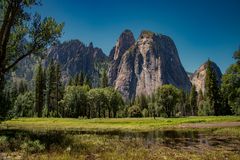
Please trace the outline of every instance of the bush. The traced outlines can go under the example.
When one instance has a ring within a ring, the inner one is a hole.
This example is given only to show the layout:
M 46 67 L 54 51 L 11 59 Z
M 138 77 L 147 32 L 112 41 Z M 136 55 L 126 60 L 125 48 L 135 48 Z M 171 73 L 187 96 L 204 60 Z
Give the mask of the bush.
M 9 144 L 8 140 L 6 136 L 0 136 L 0 152 L 7 151 L 9 148 Z
M 33 141 L 29 140 L 30 141 L 25 142 L 21 145 L 21 149 L 26 152 L 30 153 L 34 153 L 41 152 L 45 150 L 45 145 L 40 143 L 40 141 L 38 140 Z
M 149 117 L 149 114 L 148 109 L 144 108 L 142 112 L 143 117 Z
M 134 105 L 132 106 L 128 109 L 128 113 L 129 117 L 142 117 L 142 115 L 140 107 L 138 105 Z
M 17 117 L 32 117 L 34 112 L 33 113 L 34 99 L 34 94 L 31 92 L 26 92 L 23 94 L 18 95 L 17 99 L 15 101 L 14 105 L 13 114 Z
M 201 101 L 199 105 L 198 111 L 198 115 L 201 116 L 207 116 L 214 115 L 213 106 L 212 107 L 209 100 L 203 100 L 205 101 Z

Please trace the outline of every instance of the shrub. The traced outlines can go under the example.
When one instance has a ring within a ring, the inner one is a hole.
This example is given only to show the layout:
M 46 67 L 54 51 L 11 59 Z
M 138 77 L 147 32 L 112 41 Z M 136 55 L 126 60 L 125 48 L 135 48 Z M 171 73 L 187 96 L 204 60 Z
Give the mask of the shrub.
M 143 117 L 149 117 L 149 114 L 148 109 L 144 108 L 142 112 Z
M 138 105 L 134 105 L 132 106 L 128 109 L 128 113 L 129 117 L 142 117 L 142 115 L 140 107 Z
M 0 152 L 1 152 L 5 151 L 9 149 L 9 144 L 8 140 L 6 136 L 0 136 Z
M 205 101 L 201 101 L 199 105 L 198 111 L 198 115 L 201 116 L 205 116 L 214 115 L 213 106 L 212 107 L 209 100 L 203 100 Z
M 31 117 L 35 114 L 33 114 L 34 98 L 34 94 L 31 92 L 26 92 L 23 94 L 18 95 L 17 99 L 15 100 L 13 112 L 16 117 Z
M 25 142 L 21 145 L 21 149 L 26 152 L 30 153 L 34 153 L 41 152 L 45 150 L 45 145 L 40 143 L 40 141 L 38 140 L 33 141 L 29 140 L 30 141 Z

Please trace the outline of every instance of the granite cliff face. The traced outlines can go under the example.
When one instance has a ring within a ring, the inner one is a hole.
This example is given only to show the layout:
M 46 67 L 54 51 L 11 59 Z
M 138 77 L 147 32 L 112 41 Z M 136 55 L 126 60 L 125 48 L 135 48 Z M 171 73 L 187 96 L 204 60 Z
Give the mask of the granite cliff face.
M 52 59 L 56 61 L 60 64 L 62 72 L 63 78 L 65 80 L 66 80 L 71 76 L 73 76 L 81 71 L 90 76 L 91 76 L 92 80 L 94 81 L 94 80 L 99 78 L 99 71 L 103 64 L 107 62 L 107 56 L 103 53 L 101 49 L 93 46 L 92 42 L 87 46 L 78 40 L 70 40 L 72 41 L 65 42 L 52 47 L 48 50 L 47 57 L 47 59 L 45 63 L 46 64 L 48 63 L 50 59 Z
M 206 74 L 207 66 L 207 62 L 206 62 L 200 66 L 194 73 L 190 78 L 192 84 L 196 86 L 197 93 L 198 92 L 199 92 L 201 89 L 204 94 L 205 90 L 205 86 Z M 220 68 L 217 65 L 217 64 L 211 61 L 211 67 L 213 70 L 215 72 L 218 83 L 220 86 L 222 75 Z
M 108 58 L 103 52 L 100 48 L 94 47 L 92 43 L 87 46 L 78 40 L 72 40 L 57 44 L 50 47 L 45 54 L 45 59 L 43 63 L 46 68 L 48 64 L 51 59 L 52 59 L 60 64 L 62 73 L 62 80 L 66 83 L 70 77 L 82 72 L 88 75 L 92 79 L 93 86 L 97 86 L 100 81 L 100 72 L 102 68 L 107 68 L 108 64 Z M 37 63 L 37 59 L 33 57 L 27 57 L 18 63 L 16 71 L 12 72 L 9 77 L 26 80 L 27 81 L 31 81 L 34 76 L 34 68 Z
M 115 85 L 115 81 L 117 77 L 120 67 L 120 63 L 123 55 L 135 42 L 135 40 L 133 34 L 130 30 L 125 30 L 120 36 L 115 46 L 111 51 L 109 55 L 110 65 L 109 74 L 108 72 L 109 81 L 110 85 Z
M 140 35 L 137 41 L 128 49 L 123 53 L 121 53 L 122 56 L 120 62 L 114 64 L 118 67 L 112 67 L 115 65 L 112 64 L 109 69 L 109 77 L 113 76 L 112 77 L 109 83 L 114 85 L 116 89 L 120 91 L 126 100 L 132 99 L 136 96 L 142 94 L 149 95 L 160 86 L 164 84 L 172 84 L 177 87 L 185 90 L 189 90 L 191 86 L 189 79 L 180 61 L 177 50 L 173 41 L 168 36 L 162 35 L 158 35 L 154 33 L 147 31 L 143 31 Z M 110 75 L 115 68 L 118 68 L 115 76 Z M 119 57 L 117 54 L 119 52 L 115 52 L 117 55 L 112 57 Z

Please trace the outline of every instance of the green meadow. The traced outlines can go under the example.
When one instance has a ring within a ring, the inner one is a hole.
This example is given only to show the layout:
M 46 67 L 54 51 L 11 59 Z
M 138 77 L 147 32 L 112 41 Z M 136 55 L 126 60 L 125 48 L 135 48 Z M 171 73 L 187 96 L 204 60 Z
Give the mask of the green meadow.
M 177 128 L 182 128 L 182 125 L 187 124 L 198 123 L 205 124 L 209 123 L 232 122 L 240 122 L 240 116 L 194 116 L 190 117 L 178 118 L 159 118 L 153 119 L 155 118 L 107 118 L 85 119 L 63 118 L 21 118 L 13 119 L 9 121 L 6 121 L 1 124 L 1 128 L 10 128 L 29 130 L 70 130 L 72 129 L 97 131 L 98 130 L 104 130 L 108 131 L 111 130 L 130 131 L 128 130 L 135 131 L 149 131 L 158 129 Z M 191 126 L 187 127 L 191 129 Z
M 107 119 L 89 119 L 57 118 L 18 118 L 2 122 L 0 126 L 0 157 L 14 159 L 62 159 L 64 160 L 73 159 L 135 159 L 139 160 L 144 159 L 210 159 L 215 159 L 219 160 L 224 159 L 229 159 L 238 160 L 240 157 L 240 116 L 208 116 L 206 117 L 165 118 L 129 118 Z

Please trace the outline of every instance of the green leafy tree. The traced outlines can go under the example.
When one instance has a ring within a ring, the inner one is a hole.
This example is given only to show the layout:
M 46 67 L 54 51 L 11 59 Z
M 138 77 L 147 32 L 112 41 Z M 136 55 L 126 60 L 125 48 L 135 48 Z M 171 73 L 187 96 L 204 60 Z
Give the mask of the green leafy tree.
M 89 117 L 93 118 L 98 117 L 98 118 L 107 116 L 106 115 L 106 111 L 108 110 L 111 110 L 109 99 L 110 96 L 106 94 L 106 89 L 104 88 L 93 88 L 95 89 L 91 89 L 88 93 L 88 97 L 89 107 Z M 112 104 L 114 102 L 113 100 Z
M 236 63 L 231 65 L 227 70 L 225 74 L 223 75 L 222 80 L 221 90 L 223 95 L 224 104 L 224 108 L 225 114 L 231 114 L 231 111 L 233 114 L 240 115 L 240 72 L 239 53 L 240 55 L 239 50 L 234 53 L 234 57 L 237 61 Z
M 100 91 L 101 92 L 99 88 L 93 88 L 95 89 L 91 89 L 88 93 L 89 109 L 88 108 L 89 113 L 88 113 L 90 118 L 100 117 L 100 113 L 101 109 L 100 104 L 101 100 L 100 97 L 101 99 L 100 93 L 101 95 Z
M 128 113 L 129 117 L 142 117 L 142 113 L 140 107 L 138 105 L 134 105 L 132 106 L 128 109 Z
M 238 65 L 239 64 L 240 66 L 240 47 L 238 50 L 234 52 L 233 57 L 236 61 Z
M 135 104 L 138 105 L 139 105 L 140 109 L 142 110 L 146 108 L 147 110 L 148 106 L 148 101 L 146 96 L 142 93 L 142 94 L 139 95 L 141 96 L 137 96 L 135 100 Z
M 179 94 L 178 102 L 176 106 L 176 111 L 179 117 L 180 116 L 186 116 L 186 109 L 188 102 L 188 100 L 186 94 L 182 89 L 181 91 L 180 89 Z
M 114 118 L 116 117 L 117 113 L 117 112 L 120 108 L 123 104 L 124 106 L 124 102 L 120 93 L 116 90 L 110 87 L 106 87 L 108 88 L 104 88 L 104 93 L 108 100 L 107 111 L 108 109 L 108 115 L 109 119 L 111 117 L 111 113 L 112 113 Z
M 119 111 L 120 107 L 124 105 L 124 102 L 121 95 L 118 91 L 114 90 L 114 93 L 113 91 L 111 97 L 109 101 L 110 101 L 110 105 L 113 112 L 113 116 L 115 119 L 118 111 Z
M 60 37 L 62 32 L 63 24 L 57 24 L 53 18 L 49 17 L 42 19 L 38 13 L 33 16 L 29 13 L 31 8 L 36 5 L 40 4 L 38 0 L 1 0 L 0 3 L 1 8 L 0 10 L 0 14 L 2 18 L 0 22 L 0 104 L 1 108 L 4 105 L 2 100 L 4 96 L 4 92 L 3 91 L 5 83 L 5 75 L 12 69 L 16 66 L 16 64 L 26 57 L 32 54 L 37 55 L 41 54 L 48 46 L 54 42 Z
M 34 94 L 31 92 L 26 92 L 23 94 L 18 95 L 17 99 L 15 100 L 14 107 L 14 111 L 13 111 L 15 116 L 18 117 L 32 117 L 34 114 Z
M 174 116 L 175 107 L 178 101 L 179 93 L 177 88 L 172 85 L 162 85 L 157 91 L 157 102 L 158 106 L 162 108 L 162 111 L 168 116 L 166 117 L 170 117 Z
M 61 100 L 61 104 L 64 108 L 64 111 L 62 111 L 62 116 L 67 117 L 73 117 L 78 118 L 76 117 L 82 116 L 83 117 L 87 115 L 87 93 L 89 89 L 89 87 L 87 86 L 68 86 L 65 88 L 65 92 L 62 102 Z
M 144 108 L 142 111 L 143 118 L 144 117 L 148 117 L 149 115 L 148 109 Z
M 209 116 L 214 115 L 214 110 L 213 106 L 208 98 L 207 98 L 204 100 L 200 101 L 198 108 L 198 115 L 201 116 Z
M 150 99 L 148 105 L 149 116 L 152 117 L 154 117 L 155 120 L 157 109 L 158 111 L 158 107 L 156 97 L 157 97 L 155 93 L 151 93 L 153 94 L 150 96 Z

